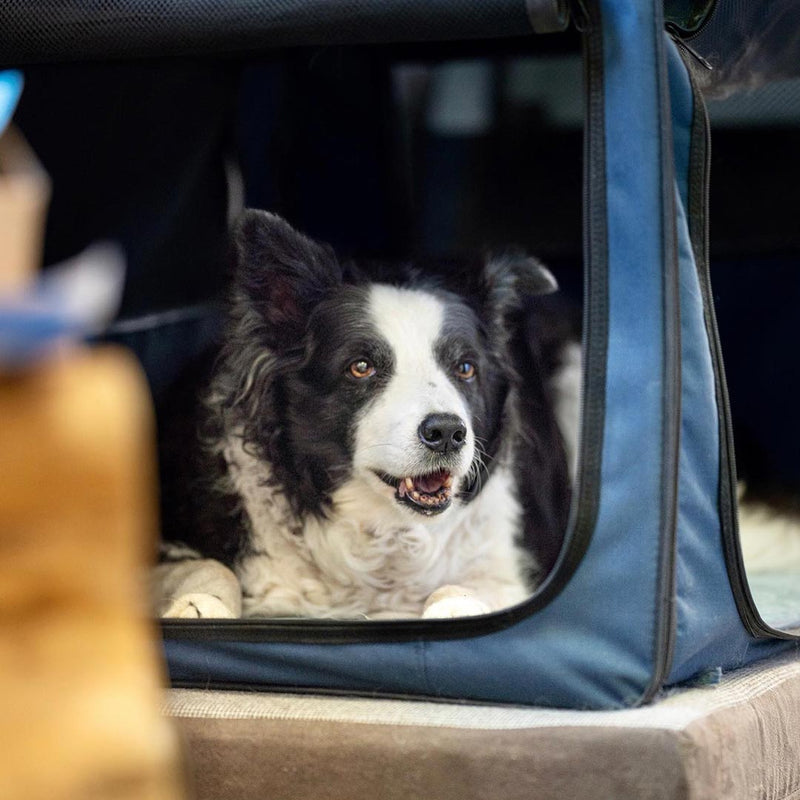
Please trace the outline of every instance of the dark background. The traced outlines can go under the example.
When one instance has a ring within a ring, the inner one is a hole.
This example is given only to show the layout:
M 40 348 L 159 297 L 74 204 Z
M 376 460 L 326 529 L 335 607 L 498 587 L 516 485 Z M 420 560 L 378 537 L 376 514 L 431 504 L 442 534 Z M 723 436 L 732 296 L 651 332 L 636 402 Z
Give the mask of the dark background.
M 214 306 L 225 285 L 230 197 L 280 213 L 302 231 L 331 243 L 342 255 L 401 260 L 447 256 L 436 263 L 459 264 L 457 256 L 517 245 L 539 255 L 554 269 L 568 298 L 581 302 L 581 121 L 554 113 L 552 68 L 548 86 L 537 85 L 535 63 L 566 64 L 578 58 L 578 42 L 571 33 L 525 40 L 397 48 L 298 48 L 258 60 L 181 60 L 27 67 L 26 86 L 16 119 L 53 178 L 54 193 L 48 223 L 44 261 L 49 265 L 67 259 L 98 238 L 119 240 L 127 251 L 129 271 L 118 327 L 142 357 L 158 400 L 186 363 L 216 335 Z M 731 394 L 740 471 L 754 488 L 796 499 L 800 493 L 800 429 L 793 412 L 800 392 L 795 311 L 800 301 L 798 199 L 800 180 L 800 88 L 760 110 L 749 94 L 738 118 L 733 96 L 714 123 L 711 204 L 712 276 Z M 479 59 L 492 87 L 481 125 L 444 130 L 430 124 L 437 80 L 452 61 Z M 129 326 L 143 315 L 188 307 L 198 310 L 168 327 Z M 565 68 L 554 90 L 574 103 L 582 88 L 574 70 Z M 531 85 L 512 88 L 514 70 L 523 62 L 533 66 Z

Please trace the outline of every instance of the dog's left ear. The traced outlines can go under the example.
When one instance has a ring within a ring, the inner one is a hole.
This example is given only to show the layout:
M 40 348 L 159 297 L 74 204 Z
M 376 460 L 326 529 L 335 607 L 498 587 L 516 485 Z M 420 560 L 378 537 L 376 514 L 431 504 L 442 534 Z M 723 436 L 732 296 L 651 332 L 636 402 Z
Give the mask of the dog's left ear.
M 488 320 L 491 325 L 504 329 L 509 325 L 510 320 L 524 308 L 527 297 L 553 293 L 558 290 L 558 283 L 550 271 L 534 257 L 516 254 L 493 258 L 486 263 L 483 276 L 484 288 L 484 304 Z

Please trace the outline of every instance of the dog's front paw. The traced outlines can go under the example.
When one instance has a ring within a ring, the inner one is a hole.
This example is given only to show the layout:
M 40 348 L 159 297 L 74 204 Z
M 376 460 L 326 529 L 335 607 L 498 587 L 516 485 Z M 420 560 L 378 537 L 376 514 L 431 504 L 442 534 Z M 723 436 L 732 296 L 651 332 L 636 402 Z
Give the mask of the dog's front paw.
M 422 618 L 450 618 L 466 616 L 475 616 L 489 613 L 493 610 L 469 590 L 463 587 L 451 585 L 446 585 L 434 591 L 428 598 L 423 609 Z
M 191 559 L 175 562 L 167 562 L 156 565 L 151 572 L 151 589 L 154 609 L 159 617 L 186 619 L 231 619 L 241 617 L 241 591 L 238 580 L 231 570 L 219 562 L 212 559 Z
M 229 608 L 221 599 L 214 595 L 200 592 L 184 594 L 174 599 L 162 614 L 163 618 L 194 619 L 233 619 L 239 616 L 235 611 Z

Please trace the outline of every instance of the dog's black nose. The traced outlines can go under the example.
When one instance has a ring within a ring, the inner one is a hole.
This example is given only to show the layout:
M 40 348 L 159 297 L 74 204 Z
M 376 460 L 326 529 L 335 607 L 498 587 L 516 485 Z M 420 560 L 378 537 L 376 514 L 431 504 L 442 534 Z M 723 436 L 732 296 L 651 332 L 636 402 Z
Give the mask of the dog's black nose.
M 431 414 L 424 419 L 418 429 L 419 438 L 428 448 L 435 452 L 442 453 L 459 450 L 465 444 L 467 431 L 466 426 L 460 418 L 453 414 Z

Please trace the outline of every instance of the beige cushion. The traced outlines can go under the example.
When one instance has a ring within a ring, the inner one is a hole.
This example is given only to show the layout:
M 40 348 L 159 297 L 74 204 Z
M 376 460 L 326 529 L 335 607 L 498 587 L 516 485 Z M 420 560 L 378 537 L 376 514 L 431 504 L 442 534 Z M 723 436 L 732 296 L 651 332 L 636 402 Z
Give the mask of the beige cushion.
M 800 798 L 800 657 L 796 652 L 725 675 L 718 685 L 672 692 L 648 707 L 623 711 L 587 712 L 344 697 L 171 689 L 166 700 L 166 714 L 176 719 L 183 733 L 199 800 L 215 798 L 410 798 L 578 800 L 585 798 L 726 800 Z

